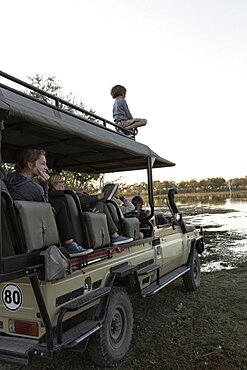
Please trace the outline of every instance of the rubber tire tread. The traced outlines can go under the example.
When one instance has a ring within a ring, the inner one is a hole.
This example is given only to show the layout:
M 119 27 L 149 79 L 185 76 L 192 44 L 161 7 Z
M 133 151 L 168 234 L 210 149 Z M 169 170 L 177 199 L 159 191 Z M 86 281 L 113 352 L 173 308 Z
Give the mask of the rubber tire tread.
M 125 356 L 128 351 L 131 342 L 133 329 L 133 310 L 131 301 L 129 296 L 125 289 L 121 288 L 114 288 L 110 294 L 109 300 L 109 304 L 107 308 L 107 315 L 102 328 L 91 337 L 88 345 L 88 349 L 89 355 L 93 362 L 101 366 L 114 366 L 118 362 Z M 121 305 L 121 308 L 125 310 L 126 320 L 125 325 L 127 325 L 126 330 L 126 336 L 120 348 L 114 350 L 109 342 L 109 329 L 111 313 L 118 305 Z
M 183 282 L 186 290 L 191 291 L 196 291 L 200 286 L 201 276 L 200 261 L 197 250 L 195 248 L 191 264 L 190 265 L 191 269 L 183 276 Z M 194 265 L 196 262 L 197 270 L 197 275 L 195 278 L 194 271 Z

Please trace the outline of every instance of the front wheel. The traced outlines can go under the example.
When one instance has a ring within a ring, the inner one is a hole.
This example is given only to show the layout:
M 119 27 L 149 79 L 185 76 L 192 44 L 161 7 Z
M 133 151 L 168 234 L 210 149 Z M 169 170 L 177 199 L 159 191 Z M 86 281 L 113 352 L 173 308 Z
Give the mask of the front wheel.
M 97 364 L 101 366 L 113 366 L 124 357 L 127 352 L 131 342 L 133 327 L 133 311 L 131 302 L 127 293 L 124 289 L 116 288 L 111 292 L 109 299 L 109 303 L 105 320 L 101 329 L 91 337 L 88 347 L 89 354 L 92 360 Z
M 192 259 L 190 263 L 190 271 L 189 271 L 184 275 L 183 276 L 183 282 L 186 289 L 186 290 L 190 291 L 194 291 L 198 289 L 200 286 L 201 276 L 200 261 L 197 250 L 194 250 Z

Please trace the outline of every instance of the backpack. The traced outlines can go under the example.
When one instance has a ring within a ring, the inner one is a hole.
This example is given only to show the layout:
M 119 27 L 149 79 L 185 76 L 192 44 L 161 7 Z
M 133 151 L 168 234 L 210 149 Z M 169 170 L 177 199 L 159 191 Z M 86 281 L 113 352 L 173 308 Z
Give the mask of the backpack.
M 66 276 L 69 272 L 69 263 L 67 258 L 66 257 L 60 250 L 56 245 L 52 245 L 40 252 L 40 255 L 44 257 L 45 273 L 44 280 L 49 281 L 51 281 L 61 279 Z

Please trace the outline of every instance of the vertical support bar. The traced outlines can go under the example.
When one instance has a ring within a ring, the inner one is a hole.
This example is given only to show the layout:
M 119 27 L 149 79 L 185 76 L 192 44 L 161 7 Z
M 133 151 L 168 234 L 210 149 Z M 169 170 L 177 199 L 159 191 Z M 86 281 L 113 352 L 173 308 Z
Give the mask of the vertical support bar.
M 35 296 L 39 307 L 40 312 L 46 331 L 47 350 L 51 352 L 52 352 L 54 347 L 53 344 L 53 338 L 52 327 L 50 319 L 43 297 L 40 287 L 39 281 L 37 275 L 32 275 L 34 276 L 29 276 Z
M 148 185 L 148 194 L 150 209 L 150 214 L 148 218 L 150 219 L 154 214 L 154 205 L 153 188 L 153 180 L 152 173 L 153 159 L 152 157 L 148 157 L 147 160 L 147 167 Z
M 55 98 L 55 106 L 58 107 L 59 107 L 60 99 L 59 98 Z
M 156 282 L 157 286 L 160 286 L 160 269 L 158 268 L 156 272 Z

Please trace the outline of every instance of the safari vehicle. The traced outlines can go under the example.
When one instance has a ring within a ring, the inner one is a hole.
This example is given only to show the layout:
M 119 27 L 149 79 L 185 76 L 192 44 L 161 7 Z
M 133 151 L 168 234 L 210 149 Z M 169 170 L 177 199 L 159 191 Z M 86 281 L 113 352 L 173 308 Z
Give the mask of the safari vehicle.
M 182 277 L 186 289 L 194 292 L 200 285 L 200 264 L 198 254 L 203 253 L 204 245 L 202 231 L 184 221 L 176 206 L 175 199 L 176 189 L 170 189 L 168 193 L 168 204 L 171 212 L 168 224 L 158 225 L 154 218 L 155 209 L 152 182 L 152 168 L 168 167 L 175 164 L 157 155 L 147 146 L 117 132 L 113 123 L 62 100 L 1 71 L 0 98 L 1 155 L 2 163 L 15 163 L 17 153 L 27 147 L 41 148 L 47 151 L 48 166 L 56 171 L 66 170 L 85 173 L 108 173 L 146 169 L 150 212 L 144 218 L 137 214 L 126 219 L 119 214 L 116 204 L 107 202 L 123 235 L 133 237 L 133 241 L 118 247 L 112 247 L 104 214 L 82 211 L 79 198 L 73 191 L 65 191 L 61 194 L 70 215 L 76 242 L 93 249 L 92 253 L 79 258 L 68 258 L 62 254 L 53 210 L 50 203 L 13 201 L 4 183 L 4 174 L 1 180 L 0 290 L 1 294 L 0 317 L 0 362 L 25 366 L 38 357 L 52 359 L 62 350 L 88 351 L 93 361 L 102 366 L 112 366 L 125 356 L 131 343 L 133 327 L 133 310 L 131 302 L 131 294 L 138 294 L 141 300 L 151 297 L 176 279 Z M 22 91 L 26 89 L 36 92 L 48 100 L 42 101 Z M 139 240 L 139 230 L 144 234 L 144 238 Z M 88 118 L 81 115 L 87 113 Z

